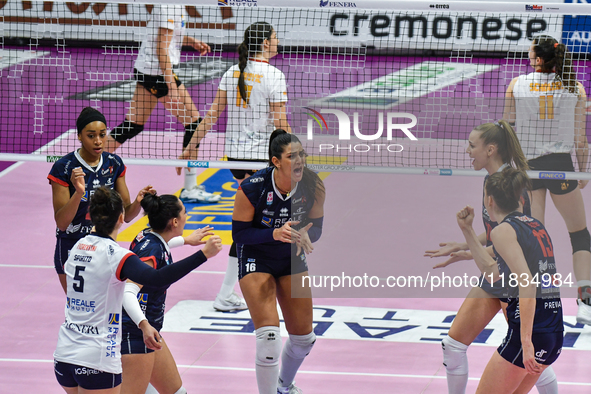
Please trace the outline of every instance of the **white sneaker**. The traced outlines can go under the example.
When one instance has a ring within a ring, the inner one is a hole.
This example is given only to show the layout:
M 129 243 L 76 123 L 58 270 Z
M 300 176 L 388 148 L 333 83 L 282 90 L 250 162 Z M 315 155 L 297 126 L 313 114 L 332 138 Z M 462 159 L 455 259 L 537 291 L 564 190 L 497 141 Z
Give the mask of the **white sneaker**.
M 295 382 L 294 382 L 290 384 L 290 386 L 284 389 L 282 388 L 278 388 L 277 390 L 277 394 L 303 394 L 303 391 L 295 385 Z
M 585 324 L 591 326 L 591 306 L 590 306 L 585 303 L 580 299 L 577 300 L 578 305 L 578 309 L 576 319 L 577 323 Z
M 229 298 L 225 299 L 220 298 L 219 293 L 216 297 L 215 301 L 213 302 L 213 306 L 215 310 L 226 312 L 244 310 L 248 309 L 246 302 L 238 295 L 234 291 Z
M 222 195 L 207 192 L 201 184 L 189 190 L 183 189 L 180 195 L 180 200 L 184 203 L 214 203 L 220 201 Z

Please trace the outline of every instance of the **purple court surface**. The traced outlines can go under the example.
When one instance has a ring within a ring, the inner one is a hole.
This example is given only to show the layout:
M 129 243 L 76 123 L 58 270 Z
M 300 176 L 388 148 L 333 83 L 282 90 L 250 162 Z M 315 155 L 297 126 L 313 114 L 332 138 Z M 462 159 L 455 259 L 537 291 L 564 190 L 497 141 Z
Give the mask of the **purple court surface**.
M 314 287 L 314 327 L 319 340 L 297 374 L 297 384 L 307 393 L 444 393 L 447 389 L 440 344 L 469 288 L 455 283 L 447 289 L 431 289 L 408 285 L 405 292 L 362 292 L 363 285 L 344 290 Z M 438 177 L 384 174 L 323 173 L 322 172 L 327 190 L 323 236 L 308 260 L 311 274 L 348 274 L 338 270 L 342 261 L 353 261 L 350 276 L 374 272 L 396 278 L 477 275 L 473 262 L 460 262 L 441 270 L 431 269 L 436 262 L 422 255 L 425 250 L 435 248 L 440 241 L 462 240 L 454 214 L 467 204 L 481 207 L 482 177 Z M 0 339 L 0 393 L 63 393 L 53 374 L 52 357 L 63 316 L 65 299 L 52 265 L 55 241 L 51 189 L 46 179 L 51 163 L 0 163 Z M 222 201 L 214 205 L 189 205 L 186 231 L 210 224 L 223 236 L 225 247 L 221 253 L 169 289 L 163 334 L 176 360 L 188 393 L 256 393 L 253 326 L 247 311 L 236 313 L 215 312 L 212 303 L 223 279 L 230 242 L 230 224 L 236 185 L 228 170 L 207 169 L 198 176 L 210 192 L 221 193 Z M 75 134 L 70 133 L 78 113 L 86 105 L 99 105 L 111 127 L 123 120 L 125 104 L 95 94 L 105 82 L 91 73 L 72 71 L 83 65 L 82 53 L 107 76 L 111 66 L 102 63 L 99 50 L 72 49 L 71 64 L 48 67 L 39 62 L 1 69 L 0 152 L 29 153 L 39 149 L 46 154 L 62 154 L 76 147 Z M 562 393 L 591 393 L 588 361 L 591 356 L 591 327 L 575 324 L 576 307 L 573 288 L 565 288 L 562 295 L 565 315 L 565 346 L 554 366 Z M 474 392 L 486 363 L 506 333 L 506 323 L 499 313 L 468 350 L 470 365 L 468 392 Z M 177 177 L 171 167 L 129 165 L 126 177 L 131 194 L 150 183 L 161 193 L 179 193 L 183 177 Z M 365 62 L 383 63 L 378 72 L 361 71 L 346 83 L 320 66 L 307 71 L 330 76 L 334 89 L 312 93 L 325 96 L 425 60 L 366 57 Z M 553 206 L 547 206 L 546 226 L 553 241 L 558 270 L 566 277 L 572 270 L 571 246 L 565 225 Z M 199 110 L 206 108 L 214 96 L 219 76 L 190 88 Z M 464 167 L 471 165 L 462 154 L 469 121 L 454 135 L 444 135 L 459 151 L 458 161 Z M 157 150 L 148 139 L 139 138 L 118 152 L 123 158 L 142 155 L 134 149 Z M 117 240 L 126 246 L 146 224 L 146 218 L 139 218 L 125 227 Z M 58 82 L 34 98 L 41 66 L 50 71 Z M 154 135 L 177 147 L 182 126 L 172 123 L 173 130 Z M 148 130 L 167 130 L 165 113 L 160 105 Z M 505 60 L 489 60 L 490 64 L 498 65 L 499 83 L 506 84 L 510 77 Z M 278 57 L 274 63 L 281 69 L 302 67 L 301 60 Z M 209 140 L 211 157 L 222 155 L 216 144 L 219 133 Z M 187 246 L 172 251 L 176 260 L 188 255 L 192 248 Z M 482 78 L 482 91 L 492 93 L 493 85 Z M 293 93 L 296 98 L 310 93 L 295 85 Z M 586 207 L 591 207 L 591 191 L 583 190 Z M 19 138 L 23 133 L 33 133 L 26 144 Z M 128 79 L 131 70 L 113 78 Z M 484 230 L 477 214 L 476 231 Z M 23 126 L 25 118 L 31 120 L 30 128 Z M 426 105 L 437 103 L 425 98 Z

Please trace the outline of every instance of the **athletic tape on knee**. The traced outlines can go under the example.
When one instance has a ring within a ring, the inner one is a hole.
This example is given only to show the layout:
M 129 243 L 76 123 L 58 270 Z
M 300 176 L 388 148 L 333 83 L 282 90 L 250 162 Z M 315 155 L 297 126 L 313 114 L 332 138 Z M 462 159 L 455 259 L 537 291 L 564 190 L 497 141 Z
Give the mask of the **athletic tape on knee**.
M 110 132 L 110 136 L 116 141 L 122 144 L 128 140 L 133 138 L 142 132 L 144 128 L 144 126 L 126 120 Z
M 187 394 L 187 390 L 183 387 L 179 388 L 179 390 L 178 390 L 173 394 Z
M 278 366 L 282 345 L 279 327 L 271 326 L 265 326 L 256 330 L 256 364 L 260 366 Z
M 573 252 L 573 254 L 578 251 L 591 251 L 591 236 L 587 228 L 576 232 L 569 233 Z
M 443 363 L 448 373 L 452 375 L 463 375 L 468 374 L 468 362 L 466 353 L 468 346 L 461 343 L 448 336 L 446 336 L 442 341 L 443 355 L 444 360 Z
M 551 383 L 556 380 L 556 375 L 551 366 L 549 366 L 541 373 L 536 383 L 535 382 L 536 387 L 542 387 L 547 385 Z
M 310 352 L 316 340 L 316 336 L 313 331 L 306 335 L 294 335 L 290 334 L 288 340 L 285 345 L 285 350 L 287 354 L 291 357 L 295 359 L 302 359 L 306 357 Z
M 198 120 L 190 124 L 185 126 L 185 133 L 183 139 L 183 148 L 186 148 L 190 142 L 196 129 L 197 129 L 203 118 L 199 118 Z M 197 143 L 195 148 L 199 148 L 200 144 L 198 143 Z

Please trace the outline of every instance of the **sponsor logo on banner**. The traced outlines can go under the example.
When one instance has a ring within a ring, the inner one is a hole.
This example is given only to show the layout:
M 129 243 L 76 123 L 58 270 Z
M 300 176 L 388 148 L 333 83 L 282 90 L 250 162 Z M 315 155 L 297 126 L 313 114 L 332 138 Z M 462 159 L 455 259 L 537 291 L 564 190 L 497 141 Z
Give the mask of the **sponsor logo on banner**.
M 449 9 L 450 7 L 450 5 L 448 4 L 433 4 L 429 5 L 430 8 L 441 9 Z
M 542 179 L 558 179 L 563 180 L 561 179 L 566 179 L 566 177 L 565 173 L 555 172 L 540 172 L 539 174 L 539 178 Z
M 218 0 L 218 5 L 221 6 L 225 6 L 244 7 L 257 7 L 257 0 Z
M 188 163 L 188 167 L 193 168 L 197 167 L 198 168 L 209 168 L 209 162 L 205 161 L 189 161 Z
M 525 5 L 525 10 L 528 11 L 534 11 L 539 12 L 543 11 L 543 6 L 539 5 Z
M 324 7 L 345 8 L 355 8 L 357 7 L 356 3 L 352 2 L 329 1 L 326 1 L 320 0 L 319 5 L 320 7 Z
M 587 53 L 591 52 L 591 15 L 564 15 L 563 22 L 562 41 L 568 48 L 568 50 L 575 53 L 579 52 Z M 591 0 L 565 0 L 564 2 L 568 4 L 591 4 Z M 586 112 L 590 112 L 588 107 Z
M 313 328 L 316 336 L 323 338 L 349 340 L 365 340 L 387 342 L 416 343 L 431 343 L 435 346 L 440 346 L 441 340 L 447 333 L 457 312 L 447 311 L 418 310 L 341 306 L 314 306 L 313 311 Z M 248 310 L 240 311 L 232 314 L 213 312 L 210 302 L 187 300 L 176 303 L 165 315 L 162 332 L 195 333 L 210 334 L 214 333 L 233 335 L 252 335 L 255 330 Z M 591 350 L 591 342 L 586 339 L 587 327 L 576 322 L 575 316 L 564 316 L 565 339 L 563 347 L 578 350 Z M 507 333 L 507 324 L 502 314 L 497 314 L 474 341 L 481 345 L 498 347 Z M 280 334 L 288 336 L 281 316 Z

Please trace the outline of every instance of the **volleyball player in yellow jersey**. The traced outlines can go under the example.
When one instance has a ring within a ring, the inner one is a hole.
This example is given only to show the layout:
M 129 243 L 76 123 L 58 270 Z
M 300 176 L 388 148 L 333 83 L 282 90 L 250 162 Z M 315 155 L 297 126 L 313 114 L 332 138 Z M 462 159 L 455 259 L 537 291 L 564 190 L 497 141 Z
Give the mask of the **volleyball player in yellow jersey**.
M 571 59 L 566 47 L 549 36 L 537 36 L 533 41 L 528 54 L 530 65 L 535 72 L 514 78 L 506 91 L 504 118 L 510 122 L 515 122 L 515 129 L 531 170 L 574 171 L 571 153 L 574 147 L 580 172 L 586 172 L 589 154 L 585 123 L 586 94 L 581 83 L 577 82 Z M 581 181 L 533 179 L 532 184 L 532 216 L 544 223 L 545 214 L 546 190 L 550 190 L 550 195 L 557 209 L 563 218 L 570 235 L 573 253 L 573 265 L 579 293 L 577 322 L 591 326 L 591 237 L 587 228 L 584 204 L 581 191 L 587 184 L 587 180 Z
M 257 22 L 248 27 L 244 34 L 244 39 L 238 48 L 240 63 L 232 67 L 222 76 L 214 102 L 179 159 L 197 159 L 197 147 L 201 140 L 216 122 L 223 111 L 227 110 L 227 124 L 225 136 L 225 154 L 229 161 L 266 161 L 268 156 L 269 138 L 274 129 L 282 129 L 291 132 L 286 116 L 287 88 L 284 74 L 277 68 L 269 64 L 269 60 L 277 54 L 278 39 L 272 26 L 265 22 Z M 238 261 L 234 242 L 231 247 L 228 267 L 224 281 L 214 303 L 214 309 L 228 311 L 246 309 L 246 303 L 233 292 L 238 278 Z M 247 170 L 231 170 L 239 184 L 256 171 Z

